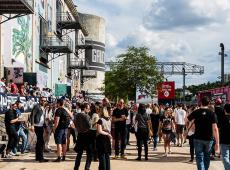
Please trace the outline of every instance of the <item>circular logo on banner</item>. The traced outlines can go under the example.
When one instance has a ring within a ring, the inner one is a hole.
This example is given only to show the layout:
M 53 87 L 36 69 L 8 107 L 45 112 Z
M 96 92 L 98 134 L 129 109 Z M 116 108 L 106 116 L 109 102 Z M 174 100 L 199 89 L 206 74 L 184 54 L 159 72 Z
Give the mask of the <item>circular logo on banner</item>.
M 165 97 L 169 97 L 169 92 L 167 91 L 165 91 L 164 94 Z

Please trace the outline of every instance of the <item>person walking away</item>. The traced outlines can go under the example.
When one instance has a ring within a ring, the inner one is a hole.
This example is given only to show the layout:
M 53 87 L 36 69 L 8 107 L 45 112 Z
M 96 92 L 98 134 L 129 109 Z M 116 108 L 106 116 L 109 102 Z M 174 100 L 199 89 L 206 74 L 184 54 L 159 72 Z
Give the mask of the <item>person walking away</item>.
M 96 144 L 98 153 L 99 163 L 99 170 L 110 170 L 110 164 L 111 146 L 111 138 L 112 140 L 111 131 L 111 122 L 110 117 L 107 111 L 103 109 L 101 113 L 100 118 L 97 123 L 97 131 Z
M 215 114 L 209 108 L 208 110 L 209 101 L 210 103 L 209 98 L 205 97 L 204 96 L 201 100 L 201 108 L 194 111 L 188 116 L 188 120 L 190 121 L 194 121 L 195 127 L 194 140 L 194 144 L 196 157 L 197 169 L 200 170 L 209 170 L 211 149 L 213 144 L 213 138 L 214 136 L 216 142 L 215 149 L 217 152 L 219 149 L 219 135 L 217 125 L 217 118 Z
M 168 154 L 171 154 L 171 150 L 170 146 L 171 138 L 170 139 L 171 132 L 172 134 L 175 128 L 174 124 L 175 126 L 174 117 L 173 119 L 171 112 L 172 114 L 172 109 L 170 107 L 166 107 L 165 109 L 164 116 L 160 117 L 159 129 L 159 133 L 162 133 L 162 135 L 164 142 L 164 152 L 165 150 L 164 156 L 168 157 L 167 156 L 167 147 L 168 149 Z
M 117 159 L 120 152 L 120 157 L 123 159 L 127 159 L 125 155 L 124 154 L 125 149 L 126 145 L 125 146 L 126 138 L 126 120 L 128 115 L 128 111 L 125 107 L 124 100 L 122 99 L 121 98 L 118 104 L 118 107 L 113 111 L 112 120 L 115 124 L 115 155 L 114 159 Z M 119 145 L 119 140 L 120 142 L 120 148 Z
M 87 155 L 85 167 L 85 170 L 89 170 L 90 168 L 91 163 L 92 159 L 92 136 L 90 129 L 91 125 L 90 124 L 90 118 L 88 114 L 86 113 L 90 112 L 90 105 L 87 103 L 85 103 L 81 105 L 81 113 L 78 113 L 75 117 L 74 123 L 78 133 L 77 141 L 74 149 L 77 153 L 77 157 L 76 155 L 74 170 L 79 170 L 81 160 L 84 148 L 86 151 L 86 155 Z
M 193 120 L 192 122 L 186 121 L 186 126 L 187 124 L 186 129 L 185 139 L 186 141 L 186 137 L 189 141 L 190 150 L 190 154 L 191 160 L 190 158 L 189 162 L 193 163 L 194 159 L 194 151 L 195 153 L 194 145 L 194 141 L 195 125 Z M 197 108 L 195 107 L 191 107 L 193 108 L 189 109 L 189 113 L 188 113 L 187 117 Z
M 8 142 L 6 152 L 5 158 L 10 158 L 12 154 L 13 156 L 14 154 L 12 153 L 12 149 L 17 147 L 18 141 L 18 136 L 16 128 L 16 124 L 19 120 L 19 119 L 16 115 L 16 111 L 17 107 L 16 104 L 12 104 L 10 109 L 5 113 L 5 124 L 6 130 L 8 137 Z
M 153 150 L 155 151 L 157 150 L 158 136 L 158 131 L 160 119 L 159 110 L 157 105 L 153 105 L 153 109 L 152 114 L 150 114 L 151 121 L 152 125 L 153 133 Z
M 142 145 L 144 144 L 145 154 L 145 160 L 148 160 L 148 139 L 149 135 L 148 128 L 148 121 L 150 121 L 149 117 L 146 112 L 145 106 L 142 104 L 140 104 L 138 110 L 138 112 L 135 119 L 135 122 L 137 122 L 137 140 L 138 152 L 138 156 L 136 160 L 141 160 Z
M 230 170 L 230 134 L 229 136 L 230 128 L 230 104 L 225 104 L 224 109 L 225 114 L 221 120 L 220 124 L 219 122 L 220 132 L 220 139 L 221 153 L 224 166 L 225 170 Z
M 219 98 L 218 97 L 215 101 L 215 108 L 214 106 L 215 111 L 214 111 L 217 117 L 217 122 L 218 120 L 217 124 L 218 128 L 220 127 L 223 117 L 225 117 L 224 107 L 223 109 L 222 104 L 222 100 Z
M 177 146 L 183 147 L 183 143 L 184 135 L 183 137 L 185 125 L 186 113 L 186 111 L 182 108 L 182 104 L 180 104 L 182 103 L 178 104 L 178 109 L 176 109 L 175 114 L 176 131 L 177 137 Z
M 36 132 L 35 133 L 37 138 L 37 140 L 35 148 L 35 157 L 36 161 L 43 162 L 48 162 L 48 160 L 46 158 L 45 160 L 43 155 L 44 149 L 44 145 L 45 145 L 44 141 L 44 137 L 43 136 L 46 125 L 45 127 L 45 110 L 46 98 L 44 97 L 40 97 L 39 102 L 39 104 L 35 105 L 33 109 L 32 110 L 30 119 L 31 123 L 31 130 Z
M 100 112 L 104 110 L 103 109 L 101 110 L 99 106 L 91 105 L 91 109 L 92 115 L 91 120 L 90 118 L 91 129 L 90 129 L 92 134 L 93 150 L 93 157 L 94 161 L 97 161 L 98 156 L 97 151 L 96 144 L 97 128 L 97 123 L 99 119 L 99 115 L 102 113 Z
M 130 133 L 131 123 L 132 125 L 131 120 L 132 122 L 131 116 L 132 112 L 131 114 L 131 105 L 128 109 L 128 115 L 126 121 L 126 143 L 124 144 L 129 145 L 130 145 L 129 141 L 130 137 Z
M 150 104 L 147 104 L 146 107 L 146 112 L 149 117 L 150 117 L 150 114 L 152 114 L 152 109 Z
M 63 99 L 59 99 L 57 100 L 58 108 L 55 113 L 54 122 L 54 134 L 55 142 L 57 146 L 57 159 L 53 162 L 56 162 L 65 161 L 66 151 L 67 147 L 66 146 L 67 138 L 68 128 L 70 124 L 71 117 L 70 116 L 64 107 L 64 101 Z M 62 155 L 62 159 L 61 157 Z

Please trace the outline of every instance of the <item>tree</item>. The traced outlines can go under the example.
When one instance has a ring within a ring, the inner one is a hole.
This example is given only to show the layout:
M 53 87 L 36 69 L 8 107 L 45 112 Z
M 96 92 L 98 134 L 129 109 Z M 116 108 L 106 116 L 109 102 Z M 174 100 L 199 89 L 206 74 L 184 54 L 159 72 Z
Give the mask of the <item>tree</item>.
M 120 97 L 124 98 L 128 96 L 129 99 L 134 100 L 135 98 L 137 88 L 141 93 L 149 96 L 153 96 L 156 92 L 156 88 L 158 83 L 162 81 L 163 77 L 158 71 L 156 65 L 156 58 L 149 54 L 149 49 L 145 47 L 138 47 L 140 48 L 133 47 L 129 47 L 126 53 L 117 56 L 117 64 L 111 66 L 110 71 L 105 73 L 105 95 L 113 99 L 116 99 L 116 97 Z

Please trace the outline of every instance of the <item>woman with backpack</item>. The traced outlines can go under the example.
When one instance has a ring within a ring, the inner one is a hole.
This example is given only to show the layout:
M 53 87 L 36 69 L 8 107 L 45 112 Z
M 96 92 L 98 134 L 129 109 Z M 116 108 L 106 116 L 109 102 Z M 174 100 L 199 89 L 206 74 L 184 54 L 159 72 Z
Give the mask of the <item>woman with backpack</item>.
M 171 108 L 170 107 L 166 107 L 164 113 L 164 114 L 160 119 L 159 129 L 159 133 L 162 132 L 164 141 L 164 145 L 165 155 L 163 155 L 167 157 L 167 147 L 168 149 L 168 154 L 171 154 L 170 146 L 171 136 L 175 128 L 175 121 L 173 115 L 172 117 L 172 112 L 173 112 Z
M 136 114 L 135 122 L 137 123 L 137 142 L 138 152 L 138 156 L 136 160 L 139 160 L 140 162 L 141 158 L 142 146 L 144 143 L 145 155 L 145 160 L 148 160 L 148 141 L 149 135 L 148 126 L 148 122 L 150 121 L 149 117 L 146 112 L 145 105 L 141 104 L 139 104 L 137 116 Z

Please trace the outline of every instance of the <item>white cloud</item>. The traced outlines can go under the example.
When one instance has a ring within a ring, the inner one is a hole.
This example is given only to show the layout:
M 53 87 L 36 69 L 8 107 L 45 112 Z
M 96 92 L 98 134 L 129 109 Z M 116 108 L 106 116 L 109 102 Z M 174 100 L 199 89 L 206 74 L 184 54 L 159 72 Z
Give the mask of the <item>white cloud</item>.
M 230 21 L 230 0 L 194 0 L 190 1 L 182 0 L 145 0 L 141 1 L 133 0 L 126 0 L 122 1 L 116 0 L 97 0 L 93 1 L 87 0 L 79 0 L 78 5 L 80 10 L 89 13 L 95 14 L 105 18 L 107 25 L 106 51 L 107 61 L 115 58 L 118 54 L 123 53 L 126 48 L 130 45 L 141 46 L 146 46 L 151 49 L 151 54 L 156 56 L 159 61 L 171 61 L 186 62 L 205 66 L 205 74 L 201 76 L 187 76 L 186 84 L 194 84 L 203 83 L 209 81 L 215 81 L 220 74 L 220 57 L 218 53 L 220 49 L 218 44 L 221 42 L 225 43 L 226 51 L 230 51 L 230 41 L 229 37 Z M 182 77 L 171 76 L 168 80 L 176 80 L 176 84 L 182 84 Z M 230 70 L 230 53 L 226 59 L 225 71 Z M 148 19 L 147 21 L 148 26 L 142 21 Z
M 117 43 L 118 43 L 116 39 L 112 34 L 108 33 L 106 35 L 106 46 L 110 48 L 116 47 Z

